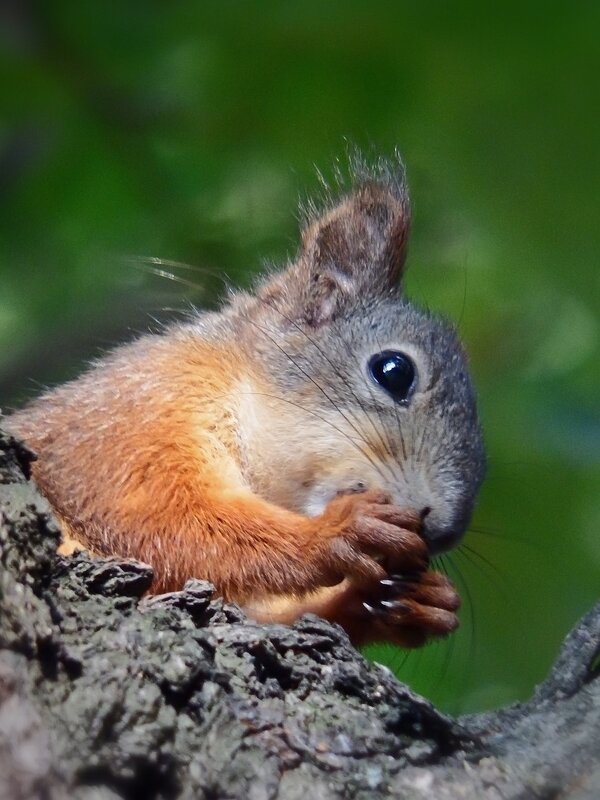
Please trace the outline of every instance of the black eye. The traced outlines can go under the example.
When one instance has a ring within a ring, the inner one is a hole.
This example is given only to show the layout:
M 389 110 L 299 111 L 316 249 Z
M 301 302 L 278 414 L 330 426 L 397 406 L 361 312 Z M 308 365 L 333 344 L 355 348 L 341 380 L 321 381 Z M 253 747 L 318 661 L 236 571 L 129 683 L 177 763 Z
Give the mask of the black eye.
M 416 371 L 413 361 L 405 354 L 398 351 L 386 350 L 371 357 L 368 364 L 369 371 L 372 377 L 384 390 L 390 394 L 395 401 L 405 405 L 408 401 L 416 381 Z

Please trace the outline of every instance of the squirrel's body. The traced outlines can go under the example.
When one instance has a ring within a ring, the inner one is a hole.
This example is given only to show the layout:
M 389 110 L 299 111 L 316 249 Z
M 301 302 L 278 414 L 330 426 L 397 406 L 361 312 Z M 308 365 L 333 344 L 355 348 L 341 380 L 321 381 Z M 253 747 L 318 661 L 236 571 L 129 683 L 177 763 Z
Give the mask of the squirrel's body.
M 380 164 L 376 170 L 359 176 L 353 193 L 305 228 L 301 256 L 284 271 L 263 280 L 255 294 L 237 293 L 220 313 L 208 313 L 116 349 L 78 379 L 49 392 L 7 420 L 38 456 L 33 473 L 69 535 L 97 554 L 129 556 L 151 563 L 156 573 L 153 592 L 180 588 L 188 577 L 208 578 L 223 596 L 241 604 L 257 617 L 290 620 L 310 609 L 344 625 L 356 643 L 380 638 L 411 645 L 454 628 L 458 598 L 446 578 L 426 570 L 428 552 L 445 548 L 464 532 L 483 470 L 483 454 L 472 392 L 460 346 L 450 328 L 404 301 L 398 285 L 408 230 L 408 207 L 402 177 Z M 411 386 L 401 370 L 414 372 Z

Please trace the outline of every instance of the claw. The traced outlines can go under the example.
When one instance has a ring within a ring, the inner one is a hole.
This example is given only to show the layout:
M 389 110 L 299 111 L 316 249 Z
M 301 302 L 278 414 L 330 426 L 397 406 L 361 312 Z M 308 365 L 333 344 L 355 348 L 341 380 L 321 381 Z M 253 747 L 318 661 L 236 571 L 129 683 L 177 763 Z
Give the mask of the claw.
M 409 606 L 404 603 L 400 601 L 394 600 L 381 600 L 381 605 L 386 607 L 387 609 L 407 612 L 410 610 Z
M 375 607 L 363 600 L 362 605 L 367 611 L 374 616 L 384 616 L 387 612 L 380 608 Z
M 419 580 L 419 575 L 412 573 L 398 573 L 390 575 L 389 579 L 395 584 L 400 583 L 405 584 L 409 583 L 413 583 Z
M 416 581 L 411 579 L 399 578 L 394 580 L 392 586 L 395 588 L 405 588 L 410 587 L 414 585 Z
M 393 597 L 398 594 L 411 590 L 414 586 L 415 580 L 404 576 L 396 575 L 381 580 L 379 581 L 384 597 Z

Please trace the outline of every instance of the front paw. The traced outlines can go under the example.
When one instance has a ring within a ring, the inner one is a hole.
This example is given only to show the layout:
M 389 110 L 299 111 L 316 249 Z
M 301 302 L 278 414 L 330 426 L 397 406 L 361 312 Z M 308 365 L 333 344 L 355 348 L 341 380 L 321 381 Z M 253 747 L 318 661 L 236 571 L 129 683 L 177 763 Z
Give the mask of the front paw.
M 458 627 L 459 623 L 456 613 L 460 606 L 460 597 L 447 577 L 439 573 L 430 571 L 415 574 L 393 575 L 381 580 L 369 594 L 362 593 L 362 613 L 364 617 L 365 626 L 373 626 L 368 633 L 368 640 L 394 643 L 404 647 L 419 647 L 431 638 L 443 637 L 454 631 Z
M 383 579 L 391 572 L 399 571 L 422 572 L 428 563 L 427 545 L 419 534 L 420 519 L 412 509 L 392 505 L 387 495 L 374 491 L 339 497 L 331 502 L 321 517 L 315 520 L 319 535 L 314 539 L 326 572 L 324 583 L 336 583 L 345 578 L 349 579 L 357 586 L 369 587 Z

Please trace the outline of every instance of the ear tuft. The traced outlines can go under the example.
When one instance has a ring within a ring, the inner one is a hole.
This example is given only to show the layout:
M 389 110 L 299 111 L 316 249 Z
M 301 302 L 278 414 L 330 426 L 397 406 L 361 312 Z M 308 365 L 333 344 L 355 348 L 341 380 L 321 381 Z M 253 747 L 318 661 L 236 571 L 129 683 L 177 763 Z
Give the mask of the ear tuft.
M 381 295 L 397 290 L 406 257 L 411 217 L 403 164 L 398 157 L 393 163 L 379 158 L 371 168 L 355 153 L 350 163 L 354 186 L 338 203 L 331 203 L 320 216 L 313 216 L 303 231 L 301 260 L 312 277 L 317 276 L 320 282 L 326 281 L 328 302 L 324 320 L 344 306 L 348 298 Z M 323 289 L 319 286 L 317 302 L 323 299 Z M 334 303 L 331 296 L 337 293 L 337 299 Z
M 326 203 L 319 213 L 313 203 L 305 207 L 305 225 L 302 232 L 302 247 L 299 256 L 286 272 L 262 286 L 261 297 L 276 287 L 286 290 L 281 295 L 286 312 L 312 326 L 322 325 L 334 319 L 357 303 L 399 291 L 399 284 L 406 257 L 411 218 L 404 166 L 398 153 L 391 161 L 379 157 L 370 165 L 357 150 L 349 155 L 350 190 L 342 188 L 345 182 L 338 167 L 335 172 L 336 182 L 343 194 L 333 201 L 331 190 L 326 186 Z

